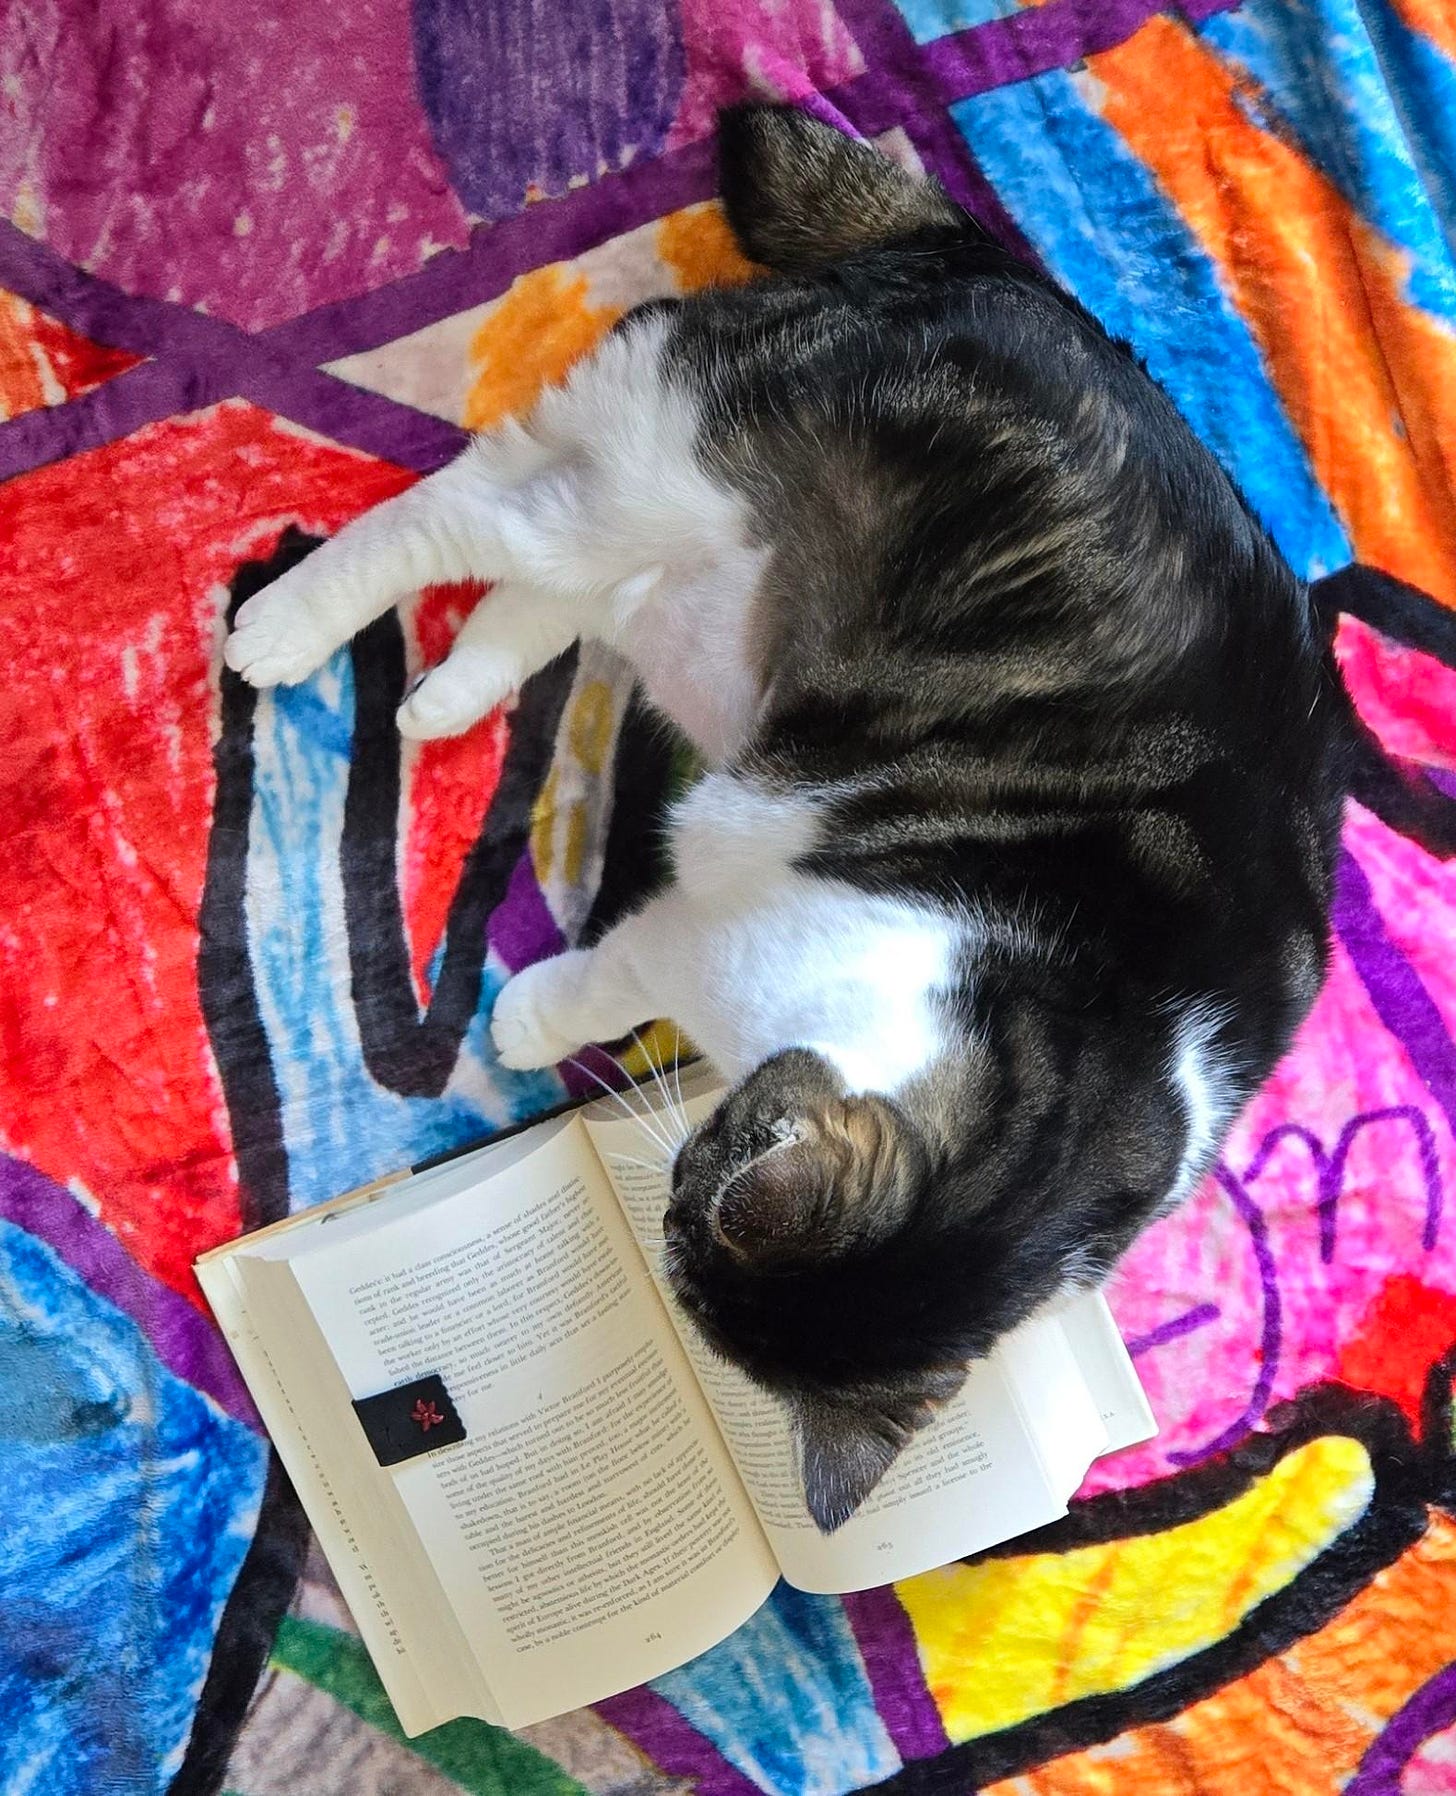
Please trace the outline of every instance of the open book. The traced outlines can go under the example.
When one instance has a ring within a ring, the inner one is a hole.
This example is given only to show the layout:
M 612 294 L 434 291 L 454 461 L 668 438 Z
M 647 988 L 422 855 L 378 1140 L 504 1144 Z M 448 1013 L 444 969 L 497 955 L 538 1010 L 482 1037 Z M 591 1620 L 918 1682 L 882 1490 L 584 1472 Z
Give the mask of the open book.
M 604 1698 L 670 1670 L 718 1642 L 759 1608 L 780 1575 L 804 1591 L 843 1592 L 888 1583 L 1006 1540 L 1059 1517 L 1095 1457 L 1155 1432 L 1147 1403 L 1102 1298 L 1085 1295 L 1023 1325 L 916 1437 L 859 1511 L 832 1536 L 821 1535 L 805 1510 L 788 1419 L 777 1403 L 705 1348 L 658 1276 L 668 1175 L 646 1156 L 640 1128 L 601 1104 L 302 1214 L 203 1256 L 197 1271 L 408 1735 L 465 1714 L 519 1727 Z M 707 1115 L 718 1093 L 697 1073 L 682 1081 L 690 1120 Z

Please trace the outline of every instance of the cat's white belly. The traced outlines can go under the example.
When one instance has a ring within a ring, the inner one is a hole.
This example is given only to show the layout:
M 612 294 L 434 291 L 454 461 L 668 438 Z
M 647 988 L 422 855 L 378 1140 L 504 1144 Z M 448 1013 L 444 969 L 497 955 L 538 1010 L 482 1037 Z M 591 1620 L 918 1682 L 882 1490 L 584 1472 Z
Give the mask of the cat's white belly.
M 923 905 L 877 896 L 798 869 L 817 838 L 825 794 L 807 790 L 774 791 L 734 773 L 709 773 L 676 805 L 669 828 L 677 883 L 652 906 L 653 927 L 633 941 L 637 978 L 658 1012 L 673 1018 L 729 1079 L 742 1076 L 770 1055 L 795 1046 L 816 1049 L 835 1065 L 853 1090 L 894 1092 L 941 1053 L 945 1034 L 937 995 L 948 986 L 962 931 L 951 917 Z
M 720 544 L 717 561 L 694 575 L 679 578 L 667 571 L 658 590 L 632 610 L 614 641 L 633 663 L 650 701 L 669 717 L 710 763 L 722 762 L 740 746 L 752 726 L 761 699 L 760 683 L 752 662 L 750 616 L 766 553 L 729 539 Z

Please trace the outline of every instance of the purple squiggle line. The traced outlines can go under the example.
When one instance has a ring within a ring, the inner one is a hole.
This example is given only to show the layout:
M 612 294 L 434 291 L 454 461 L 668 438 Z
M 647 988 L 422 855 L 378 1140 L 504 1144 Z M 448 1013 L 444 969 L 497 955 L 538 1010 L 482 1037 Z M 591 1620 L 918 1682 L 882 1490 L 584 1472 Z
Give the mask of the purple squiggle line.
M 1434 1133 L 1425 1115 L 1414 1105 L 1398 1105 L 1375 1110 L 1351 1119 L 1343 1129 L 1320 1179 L 1319 1215 L 1322 1259 L 1329 1263 L 1335 1251 L 1338 1202 L 1343 1190 L 1345 1165 L 1358 1132 L 1377 1122 L 1396 1120 L 1408 1121 L 1415 1133 L 1426 1190 L 1426 1213 L 1421 1240 L 1426 1253 L 1435 1250 L 1444 1202 Z
M 1329 1263 L 1335 1251 L 1337 1215 L 1350 1148 L 1363 1129 L 1377 1122 L 1396 1120 L 1409 1123 L 1417 1144 L 1426 1191 L 1426 1210 L 1421 1238 L 1426 1252 L 1435 1250 L 1443 1209 L 1443 1192 L 1434 1132 L 1417 1106 L 1387 1106 L 1352 1116 L 1343 1126 L 1332 1152 L 1327 1152 L 1319 1136 L 1303 1125 L 1285 1122 L 1267 1131 L 1241 1176 L 1221 1162 L 1213 1174 L 1248 1228 L 1260 1278 L 1264 1310 L 1261 1372 L 1250 1400 L 1241 1416 L 1209 1443 L 1196 1449 L 1169 1452 L 1170 1461 L 1191 1465 L 1231 1445 L 1258 1422 L 1268 1405 L 1282 1341 L 1282 1310 L 1277 1263 L 1268 1240 L 1268 1225 L 1250 1189 L 1266 1170 L 1271 1157 L 1286 1140 L 1297 1140 L 1308 1150 L 1318 1178 L 1317 1210 L 1322 1261 Z M 1221 1314 L 1215 1305 L 1205 1303 L 1127 1344 L 1134 1357 L 1212 1322 Z
M 1342 851 L 1337 868 L 1334 920 L 1336 931 L 1382 1023 L 1401 1045 L 1416 1072 L 1456 1135 L 1456 1047 L 1441 1014 L 1410 961 L 1391 938 L 1379 910 L 1368 879 L 1355 856 L 1347 848 Z
M 1456 1719 L 1456 1665 L 1446 1665 L 1416 1690 L 1388 1721 L 1384 1728 L 1367 1749 L 1353 1777 L 1345 1787 L 1345 1796 L 1401 1796 L 1402 1774 L 1424 1743 Z
M 1252 1394 L 1243 1412 L 1212 1441 L 1197 1449 L 1169 1451 L 1169 1462 L 1186 1467 L 1238 1443 L 1256 1425 L 1268 1407 L 1282 1344 L 1282 1306 L 1276 1266 L 1268 1237 L 1268 1226 L 1261 1210 L 1245 1189 L 1243 1182 L 1221 1161 L 1214 1170 L 1215 1180 L 1230 1199 L 1248 1231 L 1258 1269 L 1263 1300 L 1260 1371 Z
M 1233 1445 L 1263 1414 L 1268 1405 L 1282 1339 L 1282 1315 L 1277 1268 L 1269 1245 L 1267 1223 L 1246 1187 L 1264 1170 L 1271 1152 L 1286 1138 L 1300 1139 L 1309 1149 L 1320 1177 L 1319 1214 L 1322 1258 L 1328 1261 L 1334 1251 L 1337 1214 L 1349 1149 L 1360 1129 L 1374 1121 L 1398 1117 L 1412 1123 L 1426 1181 L 1427 1209 L 1422 1241 L 1430 1252 L 1438 1239 L 1443 1199 L 1435 1141 L 1426 1118 L 1411 1106 L 1393 1106 L 1349 1119 L 1328 1158 L 1318 1138 L 1298 1125 L 1286 1124 L 1269 1133 L 1241 1180 L 1221 1163 L 1214 1174 L 1249 1229 L 1264 1298 L 1262 1362 L 1254 1392 L 1242 1415 L 1212 1442 L 1197 1451 L 1169 1453 L 1170 1461 L 1187 1465 Z M 1389 935 L 1365 873 L 1348 848 L 1343 849 L 1337 867 L 1334 927 L 1382 1023 L 1402 1046 L 1416 1072 L 1456 1134 L 1456 1049 L 1444 1020 L 1414 968 Z
M 1393 1105 L 1359 1113 L 1345 1122 L 1332 1152 L 1327 1152 L 1320 1138 L 1309 1128 L 1293 1123 L 1283 1123 L 1268 1132 L 1241 1177 L 1246 1189 L 1261 1177 L 1271 1156 L 1286 1139 L 1297 1139 L 1309 1152 L 1318 1180 L 1318 1214 L 1321 1260 L 1327 1264 L 1333 1259 L 1337 1243 L 1338 1204 L 1343 1192 L 1346 1164 L 1355 1140 L 1363 1130 L 1379 1122 L 1400 1121 L 1408 1123 L 1415 1137 L 1425 1189 L 1426 1210 L 1421 1239 L 1426 1252 L 1435 1250 L 1444 1204 L 1444 1194 L 1434 1131 L 1424 1113 L 1415 1105 Z
M 1219 1307 L 1211 1303 L 1203 1303 L 1157 1326 L 1147 1333 L 1125 1343 L 1130 1357 L 1137 1358 L 1155 1348 L 1190 1334 L 1218 1319 L 1221 1314 Z
M 1245 1185 L 1251 1185 L 1259 1179 L 1274 1151 L 1287 1139 L 1297 1139 L 1308 1149 L 1317 1169 L 1322 1171 L 1328 1160 L 1322 1141 L 1315 1133 L 1304 1125 L 1287 1122 L 1278 1125 L 1265 1134 L 1258 1149 L 1241 1176 Z

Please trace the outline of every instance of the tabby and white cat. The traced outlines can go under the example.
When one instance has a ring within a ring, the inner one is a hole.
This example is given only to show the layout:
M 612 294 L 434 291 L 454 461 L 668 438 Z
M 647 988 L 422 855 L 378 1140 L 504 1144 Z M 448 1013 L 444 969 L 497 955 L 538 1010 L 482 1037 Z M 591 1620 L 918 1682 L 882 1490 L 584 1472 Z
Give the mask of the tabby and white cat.
M 916 1428 L 1002 1334 L 1066 1285 L 1098 1280 L 1146 1222 L 1188 1192 L 1311 1004 L 1320 982 L 1342 789 L 1343 692 L 1306 594 L 1224 474 L 1133 359 L 1063 292 L 997 247 L 935 186 L 791 109 L 741 108 L 722 120 L 724 202 L 743 249 L 778 278 L 638 309 L 529 416 L 476 441 L 455 463 L 359 520 L 240 609 L 226 662 L 255 686 L 301 680 L 392 602 L 428 584 L 476 578 L 497 583 L 398 714 L 412 738 L 461 732 L 579 636 L 600 638 L 631 658 L 652 701 L 698 746 L 712 768 L 670 818 L 674 882 L 596 944 L 518 973 L 499 996 L 493 1034 L 504 1065 L 538 1067 L 660 1015 L 674 1018 L 736 1085 L 677 1155 L 667 1228 L 675 1288 L 710 1340 L 793 1409 L 810 1512 L 828 1530 L 854 1512 Z

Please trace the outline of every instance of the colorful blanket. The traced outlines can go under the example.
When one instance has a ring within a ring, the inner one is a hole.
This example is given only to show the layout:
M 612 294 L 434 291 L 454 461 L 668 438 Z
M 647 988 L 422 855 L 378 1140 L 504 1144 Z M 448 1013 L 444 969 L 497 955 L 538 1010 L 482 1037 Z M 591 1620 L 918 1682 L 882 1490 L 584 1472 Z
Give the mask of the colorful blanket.
M 399 1796 L 834 1796 L 854 1790 L 1237 1796 L 1456 1791 L 1456 1220 L 1446 1208 L 1456 1152 L 1456 478 L 1456 10 L 1449 0 L 1200 0 L 1162 13 L 1140 0 L 592 0 L 337 0 L 330 7 L 20 0 L 0 40 L 0 718 L 0 1788 L 20 1794 Z M 517 1736 L 465 1721 L 405 1743 L 191 1278 L 193 1256 L 236 1233 L 558 1101 L 558 1078 L 503 1074 L 482 1025 L 510 970 L 604 927 L 653 875 L 654 821 L 680 774 L 613 659 L 570 655 L 464 740 L 413 748 L 391 726 L 403 683 L 442 652 L 472 594 L 437 590 L 376 626 L 306 686 L 257 697 L 220 668 L 229 611 L 290 559 L 523 405 L 638 300 L 744 275 L 713 202 L 713 109 L 748 92 L 790 97 L 924 167 L 1132 342 L 1340 618 L 1338 651 L 1367 730 L 1340 864 L 1333 975 L 1316 1011 L 1200 1193 L 1131 1252 L 1111 1293 L 1162 1425 L 1157 1440 L 1097 1468 L 1065 1523 L 999 1553 L 844 1602 L 780 1592 L 739 1635 L 657 1684 Z

